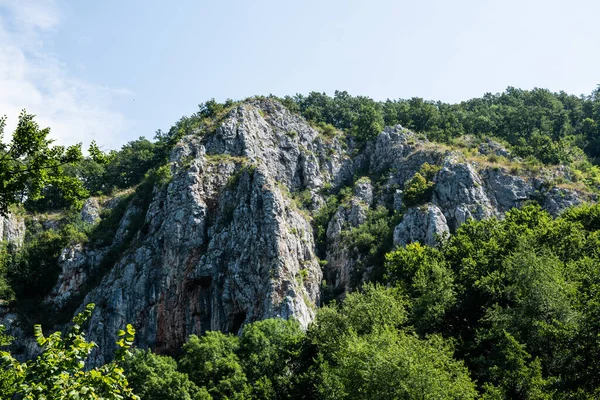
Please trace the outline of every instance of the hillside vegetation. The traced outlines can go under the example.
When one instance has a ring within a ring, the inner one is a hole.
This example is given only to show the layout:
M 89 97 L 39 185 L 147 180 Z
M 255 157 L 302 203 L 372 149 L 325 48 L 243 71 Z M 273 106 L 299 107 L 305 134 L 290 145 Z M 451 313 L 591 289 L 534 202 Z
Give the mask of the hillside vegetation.
M 533 197 L 500 216 L 469 219 L 425 244 L 409 240 L 404 246 L 393 246 L 394 228 L 411 215 L 427 212 L 448 154 L 483 169 L 502 169 L 509 176 L 545 179 L 544 185 L 584 194 L 591 200 L 600 190 L 600 86 L 591 95 L 580 97 L 538 89 L 530 91 L 508 88 L 505 92 L 454 104 L 411 99 L 380 102 L 338 91 L 333 97 L 318 93 L 281 98 L 255 98 L 249 101 L 274 101 L 308 121 L 323 142 L 359 158 L 387 126 L 401 125 L 416 134 L 407 138 L 428 150 L 399 188 L 388 185 L 396 171 L 356 171 L 348 180 L 314 189 L 276 183 L 287 205 L 312 224 L 314 243 L 295 225 L 288 230 L 313 247 L 323 271 L 342 254 L 352 261 L 351 277 L 342 285 L 323 274 L 319 306 L 306 330 L 297 319 L 268 318 L 243 324 L 233 321 L 231 333 L 214 331 L 187 337 L 184 344 L 168 351 L 143 348 L 128 350 L 133 342 L 133 326 L 122 332 L 116 359 L 100 366 L 84 362 L 94 349 L 80 329 L 94 308 L 79 315 L 69 335 L 46 337 L 35 331 L 44 353 L 25 365 L 3 352 L 0 386 L 1 399 L 20 393 L 39 398 L 128 398 L 155 399 L 476 399 L 597 399 L 600 395 L 600 205 L 586 203 L 552 216 Z M 60 181 L 45 181 L 39 196 L 11 196 L 11 214 L 25 220 L 26 232 L 22 243 L 3 242 L 0 260 L 0 297 L 5 307 L 29 322 L 60 329 L 121 258 L 134 254 L 138 243 L 155 232 L 147 216 L 158 193 L 168 192 L 169 182 L 193 161 L 189 155 L 175 167 L 169 156 L 183 138 L 210 138 L 233 110 L 246 102 L 205 102 L 193 116 L 181 118 L 168 132 L 157 132 L 153 142 L 142 137 L 125 145 L 120 151 L 102 152 L 93 142 L 86 157 L 73 157 L 55 168 Z M 58 313 L 46 301 L 62 270 L 59 259 L 64 249 L 78 245 L 104 256 L 89 272 L 85 283 Z M 239 217 L 231 203 L 242 186 L 263 172 L 255 164 L 238 154 L 205 154 L 206 171 L 232 169 L 224 180 L 224 197 L 213 226 L 230 223 Z M 108 206 L 101 209 L 98 221 L 87 221 L 79 208 L 88 197 Z M 391 207 L 366 198 L 398 189 L 402 205 Z M 305 265 L 289 285 L 307 286 L 313 272 Z M 335 220 L 342 217 L 359 221 L 332 234 Z M 297 141 L 298 132 L 289 129 L 282 140 Z M 214 283 L 203 278 L 193 281 L 201 289 Z M 216 249 L 207 246 L 199 248 L 200 256 Z M 305 307 L 314 307 L 305 290 Z M 12 341 L 1 332 L 0 345 Z M 500 150 L 481 152 L 481 145 Z M 335 157 L 334 150 L 325 150 L 326 157 Z

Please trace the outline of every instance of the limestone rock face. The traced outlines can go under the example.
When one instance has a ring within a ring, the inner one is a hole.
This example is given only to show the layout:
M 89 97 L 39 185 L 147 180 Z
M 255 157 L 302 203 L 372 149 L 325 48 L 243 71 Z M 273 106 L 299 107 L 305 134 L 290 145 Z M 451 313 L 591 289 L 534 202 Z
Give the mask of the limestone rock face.
M 327 267 L 324 271 L 324 277 L 328 285 L 337 293 L 343 293 L 351 288 L 352 275 L 358 261 L 356 254 L 348 247 L 344 241 L 343 232 L 358 226 L 364 222 L 366 218 L 369 205 L 355 196 L 350 201 L 350 207 L 339 206 L 327 227 L 327 237 L 328 249 L 326 257 Z
M 19 246 L 22 244 L 24 238 L 25 232 L 25 222 L 23 217 L 12 213 L 5 217 L 0 215 L 0 240 L 13 243 Z
M 61 272 L 57 280 L 61 284 L 54 287 L 47 301 L 51 302 L 58 307 L 62 307 L 71 296 L 79 291 L 80 287 L 87 281 L 88 275 L 88 265 L 87 265 L 89 254 L 85 254 L 82 245 L 79 244 L 67 247 L 63 249 L 59 257 L 59 263 L 61 267 Z
M 402 126 L 398 125 L 394 127 L 386 127 L 383 132 L 379 134 L 375 141 L 374 146 L 370 149 L 370 169 L 377 172 L 381 172 L 394 166 L 397 161 L 404 159 L 411 153 L 417 144 L 422 144 L 423 140 L 418 138 L 414 133 L 405 130 Z
M 520 207 L 525 201 L 529 200 L 535 191 L 533 185 L 521 177 L 510 175 L 499 169 L 487 169 L 482 172 L 482 177 L 486 184 L 487 192 L 497 212 L 503 213 L 514 207 Z
M 373 186 L 369 180 L 361 180 L 356 183 L 354 190 L 354 196 L 359 200 L 369 205 L 373 203 Z
M 583 197 L 575 191 L 554 187 L 547 192 L 544 197 L 545 198 L 542 205 L 544 209 L 554 216 L 558 215 L 567 208 L 581 204 L 583 201 Z
M 84 301 L 103 305 L 93 314 L 91 336 L 103 346 L 111 347 L 111 335 L 126 321 L 134 321 L 139 328 L 138 339 L 141 346 L 151 346 L 159 351 L 175 351 L 191 333 L 200 334 L 210 329 L 236 333 L 244 323 L 271 317 L 297 318 L 304 327 L 313 319 L 315 305 L 319 303 L 319 289 L 321 274 L 314 252 L 310 225 L 282 194 L 264 168 L 258 167 L 252 173 L 229 161 L 211 163 L 199 159 L 189 169 L 178 174 L 165 190 L 156 193 L 147 213 L 148 233 L 135 249 L 120 260 L 96 289 L 89 293 Z M 231 183 L 233 174 L 240 174 L 235 183 Z
M 206 142 L 206 154 L 223 154 L 235 156 L 247 157 L 250 162 L 259 162 L 268 167 L 270 176 L 276 181 L 293 190 L 301 188 L 316 188 L 322 186 L 323 180 L 316 154 L 317 150 L 316 138 L 318 133 L 305 122 L 302 118 L 292 114 L 279 104 L 272 102 L 263 102 L 257 105 L 243 105 L 234 109 L 226 120 Z
M 445 216 L 437 206 L 430 204 L 424 206 L 411 208 L 405 214 L 401 223 L 395 227 L 393 241 L 394 239 L 394 245 L 403 246 L 413 242 L 419 242 L 426 245 L 433 246 L 437 245 L 441 237 L 449 234 L 449 230 Z
M 54 309 L 61 309 L 66 306 L 69 301 L 80 294 L 96 271 L 100 263 L 107 253 L 107 249 L 99 250 L 92 250 L 80 244 L 76 244 L 65 247 L 59 256 L 58 263 L 61 269 L 56 283 L 44 300 L 45 305 Z
M 484 189 L 484 183 L 471 164 L 467 163 L 457 163 L 449 156 L 443 168 L 439 172 L 436 177 L 436 183 L 434 188 L 433 203 L 437 205 L 443 212 L 451 229 L 454 230 L 469 219 L 474 219 L 478 220 L 495 215 L 495 211 Z
M 84 299 L 82 305 L 92 302 L 97 305 L 91 321 L 90 339 L 96 341 L 102 350 L 94 355 L 94 362 L 106 361 L 114 349 L 114 333 L 127 322 L 136 325 L 138 346 L 153 348 L 160 352 L 175 352 L 190 334 L 201 334 L 209 329 L 237 333 L 245 323 L 271 317 L 296 318 L 304 328 L 313 320 L 315 307 L 319 305 L 322 274 L 316 255 L 311 225 L 305 213 L 298 210 L 288 191 L 292 188 L 303 190 L 322 186 L 322 176 L 316 153 L 316 132 L 305 123 L 282 108 L 274 109 L 243 105 L 233 110 L 213 136 L 203 141 L 185 139 L 172 152 L 174 177 L 167 185 L 155 188 L 144 218 L 144 230 L 136 235 L 128 249 Z M 73 248 L 60 257 L 63 269 L 53 301 L 59 307 L 62 303 L 59 293 L 75 290 L 85 273 L 81 268 L 90 253 L 81 248 Z M 125 239 L 132 219 L 142 211 L 132 204 L 125 213 L 115 238 L 117 242 Z
M 502 213 L 533 199 L 554 215 L 586 199 L 582 193 L 549 186 L 542 178 L 513 176 L 502 168 L 482 167 L 399 126 L 386 128 L 373 140 L 361 145 L 335 135 L 324 137 L 307 122 L 271 100 L 253 100 L 234 107 L 209 134 L 186 136 L 173 148 L 169 166 L 172 178 L 155 185 L 144 202 L 119 199 L 104 201 L 88 200 L 82 212 L 82 220 L 96 225 L 104 208 L 115 208 L 119 201 L 128 201 L 111 243 L 105 246 L 75 245 L 65 248 L 58 259 L 61 270 L 57 283 L 45 300 L 46 306 L 61 313 L 73 312 L 92 302 L 96 304 L 88 337 L 98 343 L 101 350 L 92 354 L 94 363 L 106 362 L 114 351 L 115 333 L 129 322 L 137 328 L 136 345 L 165 353 L 177 351 L 190 334 L 201 334 L 210 329 L 238 333 L 246 323 L 271 317 L 296 318 L 304 328 L 313 320 L 324 286 L 338 297 L 355 288 L 375 266 L 365 265 L 369 257 L 348 245 L 347 232 L 367 222 L 370 212 L 379 206 L 404 217 L 393 230 L 393 244 L 399 247 L 415 241 L 430 245 L 471 218 L 502 217 Z M 432 198 L 422 206 L 406 209 L 402 196 L 404 185 L 425 163 L 442 167 L 435 177 Z M 20 243 L 26 230 L 22 217 L 0 219 L 0 238 Z M 310 223 L 332 195 L 340 201 L 327 216 L 328 222 L 318 227 Z M 0 323 L 10 318 L 10 333 L 20 329 L 12 310 L 0 310 Z M 502 155 L 502 149 L 490 142 L 484 150 Z M 325 243 L 315 244 L 317 227 Z
M 81 217 L 84 222 L 90 224 L 94 224 L 99 221 L 100 217 L 100 213 L 101 207 L 96 198 L 91 198 L 86 200 L 82 208 L 81 213 Z

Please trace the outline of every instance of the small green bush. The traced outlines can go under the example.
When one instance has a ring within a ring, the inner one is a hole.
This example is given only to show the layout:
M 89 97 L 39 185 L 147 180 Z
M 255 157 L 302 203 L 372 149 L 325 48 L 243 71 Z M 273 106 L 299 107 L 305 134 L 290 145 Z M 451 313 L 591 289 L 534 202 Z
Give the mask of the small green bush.
M 83 332 L 83 324 L 91 317 L 95 304 L 88 304 L 84 311 L 75 316 L 73 323 L 65 336 L 59 330 L 46 337 L 40 325 L 34 326 L 34 336 L 42 351 L 37 357 L 22 363 L 17 360 L 8 352 L 0 351 L 3 367 L 0 372 L 0 396 L 4 399 L 14 398 L 25 399 L 118 399 L 141 400 L 133 392 L 124 374 L 121 365 L 130 355 L 130 349 L 134 342 L 135 329 L 130 325 L 118 333 L 117 349 L 113 362 L 93 368 L 86 367 L 86 362 L 91 352 L 98 345 L 87 341 Z M 0 326 L 0 342 L 5 342 L 4 327 Z M 12 386 L 4 387 L 7 380 Z
M 320 122 L 314 125 L 316 126 L 316 127 L 319 132 L 326 138 L 330 139 L 336 136 L 338 132 L 334 126 L 330 124 L 324 122 Z
M 177 363 L 172 357 L 156 355 L 149 350 L 136 350 L 133 355 L 125 360 L 124 369 L 130 385 L 133 389 L 143 400 L 188 400 L 213 399 L 204 388 L 200 389 L 188 378 L 188 375 L 177 370 Z
M 326 233 L 329 222 L 338 208 L 339 202 L 336 196 L 329 196 L 326 201 L 326 202 L 317 212 L 312 219 L 312 223 L 315 234 L 315 239 L 317 250 L 319 254 L 324 254 L 326 247 Z
M 441 167 L 424 163 L 418 172 L 407 182 L 405 184 L 403 196 L 403 200 L 406 207 L 412 207 L 420 205 L 430 201 L 432 193 L 432 190 L 435 184 L 432 180 L 440 169 Z
M 432 165 L 426 162 L 420 167 L 419 173 L 423 175 L 428 181 L 432 181 L 437 173 L 440 171 L 441 167 L 436 165 Z
M 498 162 L 500 158 L 495 154 L 489 154 L 487 157 L 487 161 L 491 163 L 496 163 Z
M 430 200 L 432 191 L 434 184 L 433 182 L 428 182 L 425 177 L 418 172 L 405 184 L 405 189 L 403 193 L 403 201 L 406 206 L 409 207 L 417 206 L 421 204 L 425 203 Z
M 358 264 L 355 273 L 354 280 L 360 280 L 364 267 L 369 266 L 375 267 L 371 273 L 372 277 L 376 277 L 383 273 L 382 268 L 385 253 L 391 249 L 393 244 L 393 229 L 400 219 L 398 214 L 391 214 L 385 207 L 381 206 L 374 210 L 370 209 L 367 213 L 366 221 L 360 225 L 349 230 L 342 231 L 342 237 L 345 243 L 349 248 L 354 249 L 365 256 Z

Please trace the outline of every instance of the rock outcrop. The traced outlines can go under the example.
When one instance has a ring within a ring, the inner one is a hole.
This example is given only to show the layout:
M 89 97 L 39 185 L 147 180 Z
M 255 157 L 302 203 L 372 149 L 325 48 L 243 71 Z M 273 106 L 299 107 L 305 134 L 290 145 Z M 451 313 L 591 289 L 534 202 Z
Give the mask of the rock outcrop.
M 533 184 L 521 177 L 508 174 L 501 169 L 488 168 L 482 171 L 481 176 L 486 186 L 486 191 L 490 199 L 490 203 L 494 205 L 495 214 L 501 214 L 513 208 L 522 206 L 524 202 L 531 199 L 535 191 Z
M 495 213 L 491 203 L 485 191 L 483 180 L 477 173 L 470 163 L 457 162 L 456 156 L 452 155 L 445 160 L 443 168 L 439 171 L 435 179 L 436 183 L 434 188 L 433 201 L 443 212 L 451 229 L 454 230 L 469 219 L 481 219 L 493 216 Z
M 441 210 L 436 206 L 432 204 L 428 204 L 420 207 L 415 207 L 410 209 L 404 214 L 402 222 L 395 227 L 393 239 L 394 245 L 403 246 L 413 242 L 419 242 L 426 245 L 433 246 L 437 245 L 440 239 L 449 234 L 449 228 L 445 217 Z
M 96 303 L 96 309 L 91 320 L 89 336 L 104 350 L 94 356 L 96 362 L 106 361 L 114 349 L 114 333 L 126 323 L 133 323 L 137 328 L 138 346 L 153 348 L 160 352 L 175 352 L 190 334 L 201 334 L 210 329 L 237 333 L 245 323 L 270 317 L 297 318 L 305 328 L 314 316 L 314 310 L 319 304 L 322 275 L 315 252 L 311 225 L 307 214 L 297 209 L 289 190 L 309 190 L 322 186 L 322 175 L 314 150 L 317 133 L 299 118 L 290 114 L 280 106 L 266 103 L 276 109 L 244 105 L 233 110 L 215 134 L 202 141 L 186 139 L 173 150 L 172 164 L 173 179 L 167 184 L 155 188 L 144 216 L 144 232 L 137 233 L 128 248 L 96 286 L 87 293 L 81 304 Z M 58 306 L 64 303 L 62 293 L 77 290 L 86 274 L 81 268 L 91 251 L 72 247 L 61 256 L 62 273 L 52 301 Z M 115 241 L 122 240 L 136 215 L 143 211 L 132 204 L 123 216 Z
M 355 187 L 355 196 L 353 196 L 348 205 L 340 205 L 328 225 L 326 233 L 328 251 L 326 255 L 327 267 L 324 271 L 324 277 L 327 284 L 336 294 L 340 294 L 351 289 L 352 275 L 355 270 L 359 256 L 350 248 L 346 245 L 343 233 L 364 223 L 370 206 L 370 204 L 362 200 L 359 196 L 365 194 L 360 184 Z
M 91 198 L 84 202 L 81 212 L 81 218 L 84 223 L 93 224 L 97 223 L 100 219 L 100 215 L 101 207 L 97 199 Z
M 480 144 L 478 148 L 479 153 L 483 155 L 488 155 L 492 154 L 500 157 L 511 158 L 511 154 L 504 146 L 499 143 L 488 138 L 485 142 Z
M 46 300 L 48 307 L 65 313 L 76 302 L 80 310 L 86 303 L 96 303 L 88 336 L 103 349 L 93 355 L 95 362 L 105 362 L 114 351 L 114 333 L 130 322 L 137 328 L 137 346 L 174 353 L 190 334 L 201 334 L 209 329 L 238 333 L 246 323 L 270 317 L 297 318 L 304 328 L 312 321 L 316 307 L 320 305 L 323 280 L 339 294 L 353 289 L 352 276 L 365 257 L 347 246 L 343 233 L 364 223 L 371 209 L 382 206 L 404 216 L 393 231 L 394 246 L 417 241 L 430 245 L 472 218 L 501 217 L 503 212 L 535 199 L 553 214 L 585 200 L 585 194 L 549 186 L 541 179 L 513 175 L 501 167 L 482 167 L 453 152 L 446 151 L 399 126 L 386 128 L 377 138 L 360 147 L 339 137 L 324 137 L 307 122 L 275 102 L 256 99 L 233 108 L 210 134 L 185 136 L 173 149 L 169 166 L 172 177 L 156 184 L 144 200 L 129 200 L 111 244 L 100 248 L 92 244 L 68 246 L 60 255 L 61 272 L 54 288 Z M 405 210 L 401 193 L 405 183 L 426 163 L 442 166 L 435 177 L 431 202 Z M 334 212 L 325 227 L 325 248 L 317 251 L 311 217 L 343 187 L 352 185 L 352 190 Z M 19 242 L 25 229 L 22 221 L 0 220 L 0 237 Z M 90 200 L 85 206 L 81 218 L 92 225 L 98 223 L 102 208 L 115 206 Z M 480 151 L 505 156 L 501 146 L 489 142 Z
M 18 246 L 22 244 L 25 234 L 25 221 L 23 216 L 21 215 L 11 213 L 7 216 L 0 216 L 0 240 L 8 243 L 12 243 Z

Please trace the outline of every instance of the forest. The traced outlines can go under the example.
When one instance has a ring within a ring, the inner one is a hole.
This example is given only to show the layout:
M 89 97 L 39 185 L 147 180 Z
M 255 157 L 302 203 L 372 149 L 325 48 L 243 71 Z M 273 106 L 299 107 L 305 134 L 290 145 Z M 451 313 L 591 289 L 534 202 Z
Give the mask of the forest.
M 345 233 L 345 244 L 363 253 L 379 272 L 371 282 L 360 282 L 345 296 L 326 296 L 313 321 L 305 331 L 296 320 L 268 319 L 245 325 L 239 335 L 210 331 L 201 336 L 192 335 L 175 354 L 159 354 L 135 347 L 135 325 L 114 333 L 119 348 L 112 362 L 91 368 L 85 362 L 96 345 L 86 340 L 85 327 L 95 305 L 91 304 L 74 318 L 67 332 L 45 335 L 38 324 L 31 328 L 42 351 L 37 358 L 26 361 L 15 359 L 7 349 L 1 353 L 0 398 L 53 399 L 414 399 L 600 399 L 600 205 L 579 205 L 554 218 L 533 201 L 518 209 L 512 209 L 501 218 L 468 221 L 434 247 L 412 242 L 404 247 L 390 248 L 391 229 L 401 216 L 390 214 L 384 209 L 372 208 L 363 224 Z M 96 227 L 83 222 L 78 214 L 84 200 L 91 196 L 110 196 L 123 190 L 142 212 L 130 220 L 130 233 L 120 247 L 112 248 L 100 270 L 109 268 L 138 230 L 142 230 L 153 187 L 170 180 L 169 154 L 178 141 L 189 135 L 210 135 L 230 110 L 243 102 L 210 100 L 200 105 L 197 113 L 180 119 L 168 132 L 158 131 L 152 141 L 143 137 L 125 144 L 120 150 L 104 151 L 93 142 L 84 156 L 80 146 L 55 146 L 49 138 L 49 130 L 40 128 L 32 115 L 23 112 L 11 140 L 0 148 L 0 212 L 24 215 L 61 213 L 63 222 L 59 230 L 46 230 L 34 219 L 28 220 L 24 244 L 20 248 L 4 243 L 0 255 L 0 299 L 46 327 L 68 321 L 74 314 L 54 315 L 39 306 L 60 272 L 56 261 L 62 248 L 75 242 L 98 248 L 112 239 L 125 210 L 119 205 L 105 215 Z M 571 180 L 592 194 L 600 194 L 600 86 L 588 96 L 576 96 L 540 89 L 512 89 L 454 104 L 419 99 L 378 101 L 336 90 L 334 96 L 313 92 L 305 96 L 267 97 L 306 119 L 321 135 L 339 137 L 357 148 L 368 145 L 386 126 L 402 125 L 440 146 L 459 149 L 466 140 L 482 141 L 491 138 L 508 148 L 525 165 L 567 168 Z M 413 207 L 427 203 L 438 167 L 426 165 L 405 184 L 404 205 Z M 328 193 L 327 201 L 311 218 L 318 251 L 333 211 L 347 200 L 349 187 Z M 13 341 L 0 326 L 0 345 L 7 346 Z M 302 207 L 302 192 L 292 194 Z

